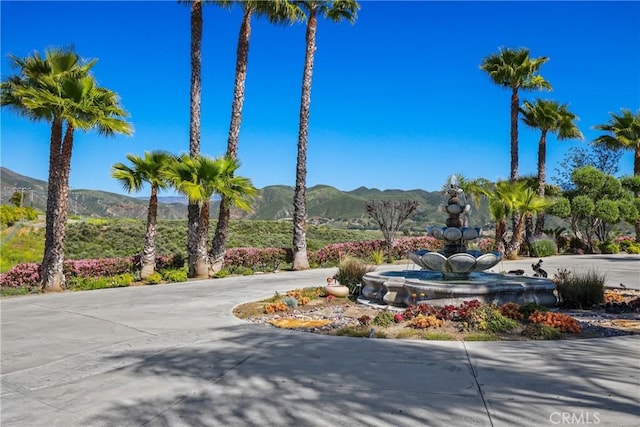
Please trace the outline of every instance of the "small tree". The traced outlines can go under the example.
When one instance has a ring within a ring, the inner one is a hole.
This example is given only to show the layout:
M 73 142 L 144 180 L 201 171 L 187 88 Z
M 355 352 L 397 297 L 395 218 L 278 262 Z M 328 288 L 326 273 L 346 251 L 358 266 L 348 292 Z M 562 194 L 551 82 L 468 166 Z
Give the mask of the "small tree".
M 387 201 L 373 200 L 366 203 L 366 213 L 370 216 L 378 223 L 379 227 L 383 234 L 386 243 L 387 253 L 387 262 L 392 262 L 392 249 L 396 234 L 402 226 L 402 224 L 417 210 L 418 202 L 413 200 L 399 201 Z
M 635 217 L 633 196 L 630 192 L 624 190 L 621 181 L 591 166 L 587 166 L 576 170 L 571 174 L 575 189 L 564 193 L 567 201 L 556 205 L 561 206 L 570 206 L 570 213 L 562 215 L 554 209 L 554 214 L 570 218 L 572 230 L 575 235 L 586 243 L 588 252 L 593 252 L 594 237 L 603 241 L 608 238 L 611 228 L 621 220 L 633 220 Z

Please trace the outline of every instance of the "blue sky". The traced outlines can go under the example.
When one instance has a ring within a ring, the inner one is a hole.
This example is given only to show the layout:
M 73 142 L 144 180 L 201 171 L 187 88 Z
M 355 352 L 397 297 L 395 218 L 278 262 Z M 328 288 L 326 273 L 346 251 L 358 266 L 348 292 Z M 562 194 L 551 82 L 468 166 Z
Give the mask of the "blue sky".
M 591 127 L 609 121 L 609 112 L 640 108 L 640 2 L 437 2 L 363 1 L 355 25 L 319 21 L 310 118 L 307 185 L 328 184 L 347 191 L 362 186 L 384 189 L 439 189 L 451 173 L 459 172 L 470 178 L 482 177 L 494 180 L 509 177 L 509 91 L 493 84 L 479 66 L 483 58 L 503 47 L 529 47 L 532 56 L 550 57 L 540 72 L 553 86 L 553 92 L 521 93 L 521 100 L 540 97 L 570 104 L 570 110 L 580 117 L 579 126 L 588 142 L 600 134 Z M 109 172 L 115 162 L 126 162 L 126 154 L 162 149 L 177 153 L 188 151 L 189 105 L 189 8 L 172 1 L 145 2 L 12 2 L 1 1 L 1 79 L 14 73 L 6 54 L 25 56 L 35 50 L 72 45 L 82 57 L 99 59 L 93 70 L 99 84 L 118 92 L 136 130 L 133 137 L 104 138 L 94 133 L 76 132 L 70 186 L 123 193 Z M 300 90 L 304 52 L 304 24 L 277 26 L 253 18 L 245 101 L 239 146 L 240 174 L 250 178 L 258 188 L 277 184 L 294 185 Z M 228 11 L 212 5 L 204 7 L 202 122 L 202 153 L 215 157 L 225 153 L 233 89 L 236 45 L 241 16 L 237 10 Z M 1 115 L 1 165 L 22 174 L 47 180 L 49 125 L 30 122 L 3 108 Z M 535 174 L 539 133 L 520 125 L 520 174 Z M 558 141 L 552 136 L 548 140 L 547 175 L 552 177 L 568 148 L 581 143 Z M 621 159 L 620 175 L 632 173 L 633 158 L 630 152 Z

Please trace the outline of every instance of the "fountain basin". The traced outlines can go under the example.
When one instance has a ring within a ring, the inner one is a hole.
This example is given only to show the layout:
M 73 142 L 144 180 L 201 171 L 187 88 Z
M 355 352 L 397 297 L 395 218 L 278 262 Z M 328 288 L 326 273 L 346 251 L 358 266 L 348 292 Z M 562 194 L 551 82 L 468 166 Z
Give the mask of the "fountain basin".
M 437 272 L 421 270 L 405 270 L 403 271 L 387 271 L 367 273 L 362 279 L 363 285 L 362 295 L 358 302 L 365 303 L 373 303 L 378 305 L 403 306 L 424 303 L 435 306 L 458 305 L 465 301 L 478 300 L 484 303 L 495 303 L 499 305 L 509 302 L 520 304 L 532 302 L 549 307 L 557 305 L 557 299 L 554 293 L 556 286 L 551 280 L 533 277 L 508 275 L 494 273 L 472 272 L 465 278 L 448 279 Z
M 439 252 L 433 252 L 426 250 L 408 252 L 408 258 L 423 269 L 442 273 L 446 276 L 455 277 L 464 277 L 473 272 L 480 272 L 491 268 L 499 263 L 502 259 L 502 254 L 497 252 L 485 253 L 473 250 L 454 254 L 448 257 Z

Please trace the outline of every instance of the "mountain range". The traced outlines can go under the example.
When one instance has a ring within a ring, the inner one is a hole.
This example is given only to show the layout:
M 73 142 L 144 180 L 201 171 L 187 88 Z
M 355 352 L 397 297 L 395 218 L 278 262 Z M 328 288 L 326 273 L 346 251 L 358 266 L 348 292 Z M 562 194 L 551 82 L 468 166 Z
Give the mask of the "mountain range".
M 419 189 L 411 190 L 383 190 L 360 187 L 351 191 L 343 191 L 327 185 L 317 185 L 307 189 L 307 215 L 310 222 L 315 224 L 332 223 L 352 228 L 360 226 L 367 228 L 373 225 L 373 221 L 366 213 L 365 208 L 368 200 L 414 200 L 418 202 L 418 209 L 409 222 L 418 227 L 429 225 L 443 224 L 446 216 L 438 210 L 438 206 L 445 201 L 442 192 L 431 192 Z M 87 217 L 114 218 L 130 218 L 145 219 L 147 214 L 148 199 L 89 189 L 70 189 L 69 214 Z M 293 215 L 293 203 L 294 187 L 282 185 L 274 185 L 259 189 L 259 195 L 254 202 L 254 212 L 232 211 L 232 219 L 283 220 L 291 219 Z M 38 210 L 46 211 L 47 182 L 20 175 L 4 167 L 0 167 L 0 201 L 5 204 L 17 188 L 25 189 L 25 204 Z M 158 206 L 158 215 L 160 219 L 185 219 L 187 215 L 187 199 L 177 196 L 160 196 Z M 490 221 L 487 206 L 482 204 L 478 209 L 474 208 L 472 214 L 472 224 L 480 226 Z M 212 218 L 217 218 L 218 200 L 212 200 Z

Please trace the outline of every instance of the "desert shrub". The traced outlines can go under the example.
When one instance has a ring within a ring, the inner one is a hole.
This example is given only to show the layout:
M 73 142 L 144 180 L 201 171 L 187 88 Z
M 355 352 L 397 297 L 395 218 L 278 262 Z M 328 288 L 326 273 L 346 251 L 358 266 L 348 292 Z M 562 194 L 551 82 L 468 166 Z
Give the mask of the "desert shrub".
M 353 293 L 357 287 L 362 282 L 362 278 L 365 274 L 374 270 L 375 268 L 356 258 L 348 256 L 341 261 L 338 268 L 337 278 L 340 284 L 348 287 L 351 293 Z
M 0 205 L 0 224 L 7 225 L 11 225 L 23 219 L 29 221 L 35 220 L 38 216 L 38 212 L 34 208 L 25 206 L 21 208 L 18 206 L 4 205 Z
M 499 332 L 506 332 L 518 326 L 518 322 L 512 319 L 506 317 L 501 314 L 499 309 L 494 305 L 482 305 L 471 312 L 471 324 L 477 329 L 482 331 Z
M 187 271 L 183 269 L 176 269 L 172 270 L 165 270 L 161 272 L 163 279 L 169 282 L 184 282 L 188 279 L 187 275 Z
M 623 236 L 619 236 L 614 239 L 614 242 L 619 245 L 620 249 L 625 252 L 631 254 L 640 254 L 640 244 L 636 242 L 634 237 L 629 235 L 625 235 Z
M 153 273 L 145 279 L 148 284 L 157 284 L 161 283 L 163 279 L 162 275 L 158 272 L 155 272 Z
M 595 305 L 602 303 L 604 299 L 604 285 L 606 276 L 593 270 L 589 270 L 584 272 L 569 273 L 565 271 L 561 277 L 555 275 L 557 287 L 560 299 L 560 306 L 566 308 L 590 309 Z
M 616 254 L 620 252 L 620 246 L 613 241 L 611 240 L 607 240 L 605 241 L 600 243 L 598 246 L 600 253 L 605 254 Z
M 549 312 L 551 311 L 543 312 L 536 311 L 528 319 L 530 323 L 546 325 L 557 329 L 563 332 L 578 333 L 582 331 L 577 320 L 570 316 L 561 313 Z
M 529 323 L 520 334 L 530 339 L 553 340 L 562 339 L 563 335 L 559 329 L 544 324 L 534 323 Z
M 531 255 L 538 258 L 543 257 L 555 255 L 558 251 L 557 247 L 556 242 L 550 239 L 538 239 L 531 242 L 530 245 Z
M 288 306 L 289 308 L 294 309 L 298 307 L 298 301 L 295 297 L 289 296 L 282 299 L 282 302 Z
M 384 310 L 377 313 L 375 317 L 372 322 L 375 325 L 385 327 L 392 325 L 394 322 L 394 314 L 388 310 Z

